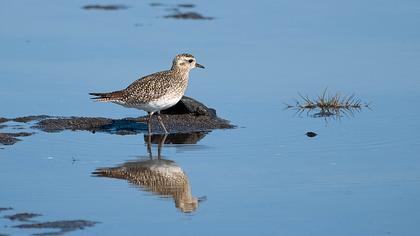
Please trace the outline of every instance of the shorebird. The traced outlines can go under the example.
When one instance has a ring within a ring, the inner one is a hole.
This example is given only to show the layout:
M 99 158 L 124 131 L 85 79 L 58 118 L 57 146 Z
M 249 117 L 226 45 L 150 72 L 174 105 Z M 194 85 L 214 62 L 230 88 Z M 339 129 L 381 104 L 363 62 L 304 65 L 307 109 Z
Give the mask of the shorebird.
M 160 125 L 166 134 L 168 132 L 161 119 L 160 115 L 160 111 L 174 106 L 183 96 L 188 85 L 189 75 L 190 70 L 196 67 L 201 68 L 205 67 L 197 63 L 195 57 L 190 54 L 178 54 L 173 60 L 171 69 L 151 74 L 141 78 L 135 81 L 126 88 L 118 91 L 103 93 L 89 93 L 90 95 L 97 96 L 91 99 L 102 102 L 111 102 L 130 108 L 135 108 L 146 111 L 149 115 L 148 122 L 148 127 L 149 135 L 151 132 L 151 123 L 153 114 L 157 113 L 157 118 Z

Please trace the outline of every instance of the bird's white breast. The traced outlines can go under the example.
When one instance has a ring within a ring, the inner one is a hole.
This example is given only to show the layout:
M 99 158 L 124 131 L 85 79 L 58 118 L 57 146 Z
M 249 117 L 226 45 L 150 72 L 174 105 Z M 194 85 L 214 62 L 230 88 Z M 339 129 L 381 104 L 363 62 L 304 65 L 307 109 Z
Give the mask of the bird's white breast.
M 180 96 L 169 96 L 167 95 L 160 98 L 141 105 L 140 109 L 150 112 L 154 112 L 166 109 L 171 107 L 175 105 L 182 97 L 182 95 Z

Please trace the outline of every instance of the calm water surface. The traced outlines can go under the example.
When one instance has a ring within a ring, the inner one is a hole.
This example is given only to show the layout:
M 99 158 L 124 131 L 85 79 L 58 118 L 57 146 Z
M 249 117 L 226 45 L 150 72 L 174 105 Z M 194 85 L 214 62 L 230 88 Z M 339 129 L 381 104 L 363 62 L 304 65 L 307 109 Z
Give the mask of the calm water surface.
M 98 177 L 93 174 L 98 168 L 111 168 L 134 162 L 142 168 L 149 157 L 144 135 L 121 136 L 101 133 L 77 132 L 45 133 L 40 131 L 12 146 L 2 146 L 0 150 L 0 207 L 14 207 L 14 211 L 0 212 L 0 216 L 21 212 L 33 212 L 43 214 L 36 220 L 43 221 L 83 219 L 101 222 L 94 227 L 72 232 L 67 235 L 164 235 L 414 235 L 418 235 L 420 215 L 420 129 L 418 104 L 420 100 L 420 2 L 416 1 L 253 1 L 194 1 L 197 7 L 181 11 L 196 11 L 215 20 L 178 20 L 162 18 L 169 13 L 166 9 L 183 2 L 164 1 L 165 6 L 151 7 L 148 1 L 117 1 L 130 7 L 116 11 L 87 11 L 80 8 L 90 1 L 0 1 L 0 117 L 13 117 L 38 114 L 70 116 L 102 116 L 116 118 L 139 116 L 143 113 L 109 104 L 92 103 L 87 92 L 115 90 L 124 87 L 140 76 L 168 68 L 174 55 L 183 52 L 191 52 L 206 69 L 192 71 L 187 94 L 216 109 L 220 117 L 231 120 L 238 128 L 231 130 L 216 130 L 205 135 L 194 144 L 163 144 L 161 158 L 167 160 L 167 167 L 187 177 L 190 195 L 200 199 L 191 213 L 183 213 L 174 194 L 160 195 L 159 191 L 122 179 Z M 294 111 L 284 110 L 284 103 L 292 103 L 298 92 L 316 97 L 327 86 L 331 92 L 354 93 L 365 102 L 371 102 L 371 110 L 365 109 L 353 116 L 330 121 L 294 115 Z M 0 234 L 23 235 L 48 231 L 10 228 L 19 223 L 0 218 Z M 303 134 L 310 130 L 319 135 L 310 139 Z M 152 144 L 152 152 L 155 159 L 159 145 Z M 0 131 L 16 131 L 9 127 Z

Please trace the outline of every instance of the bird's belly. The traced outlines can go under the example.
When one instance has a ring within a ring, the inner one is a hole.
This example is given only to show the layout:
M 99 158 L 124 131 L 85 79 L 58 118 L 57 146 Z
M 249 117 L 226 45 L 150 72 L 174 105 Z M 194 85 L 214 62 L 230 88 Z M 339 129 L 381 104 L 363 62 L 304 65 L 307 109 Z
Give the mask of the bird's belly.
M 163 110 L 171 107 L 175 105 L 182 97 L 183 96 L 164 96 L 164 97 L 154 100 L 151 101 L 147 103 L 137 105 L 136 108 L 147 111 L 148 112 L 154 112 Z

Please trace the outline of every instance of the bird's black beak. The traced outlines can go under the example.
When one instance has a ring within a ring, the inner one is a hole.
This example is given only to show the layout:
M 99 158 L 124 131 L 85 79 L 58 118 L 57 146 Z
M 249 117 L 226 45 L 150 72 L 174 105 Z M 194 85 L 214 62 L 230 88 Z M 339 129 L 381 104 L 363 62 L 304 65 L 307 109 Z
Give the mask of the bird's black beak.
M 195 67 L 202 68 L 204 69 L 205 67 L 202 65 L 197 63 L 196 62 Z

